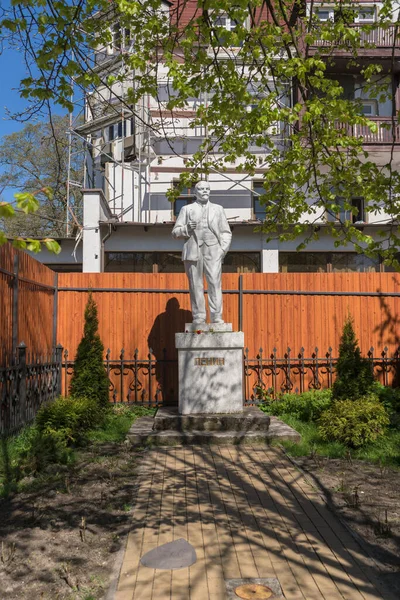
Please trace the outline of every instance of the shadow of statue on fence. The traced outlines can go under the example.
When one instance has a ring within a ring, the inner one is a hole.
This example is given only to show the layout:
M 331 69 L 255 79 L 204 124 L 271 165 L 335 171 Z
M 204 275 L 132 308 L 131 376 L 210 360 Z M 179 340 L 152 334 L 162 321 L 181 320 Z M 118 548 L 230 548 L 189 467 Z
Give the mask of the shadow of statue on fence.
M 178 399 L 178 381 L 177 358 L 177 352 L 175 348 L 175 333 L 184 331 L 185 324 L 192 321 L 192 315 L 190 311 L 181 309 L 178 299 L 174 297 L 167 300 L 165 312 L 159 314 L 156 318 L 148 337 L 148 345 L 149 351 L 156 359 L 156 378 L 158 385 L 158 392 L 162 397 L 164 405 L 177 405 Z

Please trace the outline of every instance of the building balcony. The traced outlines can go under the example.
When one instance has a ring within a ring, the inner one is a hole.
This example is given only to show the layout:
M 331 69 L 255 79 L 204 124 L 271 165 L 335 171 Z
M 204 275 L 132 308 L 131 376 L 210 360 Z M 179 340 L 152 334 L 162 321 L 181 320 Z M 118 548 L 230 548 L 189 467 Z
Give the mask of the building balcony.
M 369 31 L 364 30 L 365 26 L 357 25 L 351 26 L 360 32 L 360 40 L 361 46 L 360 50 L 364 50 L 372 55 L 375 55 L 377 50 L 382 49 L 392 50 L 394 47 L 400 50 L 400 33 L 398 27 L 392 25 L 386 28 L 378 27 L 374 28 Z M 331 52 L 336 54 L 347 53 L 344 47 L 337 48 L 332 45 L 332 41 L 317 39 L 312 45 L 312 47 L 324 47 L 329 48 Z
M 345 130 L 346 135 L 359 138 L 359 137 L 363 137 L 363 145 L 383 145 L 400 144 L 400 124 L 392 122 L 392 118 L 388 117 L 370 117 L 370 121 L 376 124 L 377 128 L 376 132 L 373 132 L 367 125 L 338 123 L 336 128 Z

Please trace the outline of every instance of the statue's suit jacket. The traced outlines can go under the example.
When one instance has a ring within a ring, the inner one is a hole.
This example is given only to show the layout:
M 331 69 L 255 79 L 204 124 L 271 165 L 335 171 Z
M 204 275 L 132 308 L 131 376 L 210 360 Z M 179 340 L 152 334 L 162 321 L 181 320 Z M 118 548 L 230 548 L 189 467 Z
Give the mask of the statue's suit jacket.
M 193 211 L 199 210 L 196 206 L 200 203 L 193 203 L 182 207 L 172 232 L 173 238 L 188 238 L 183 247 L 182 256 L 182 261 L 197 261 L 199 258 L 199 247 L 198 240 L 196 236 L 196 230 L 191 236 L 188 232 L 187 224 L 191 220 L 199 221 L 198 217 L 193 218 Z M 220 205 L 209 202 L 207 204 L 207 219 L 209 228 L 217 238 L 224 255 L 227 253 L 231 242 L 232 234 L 223 209 Z

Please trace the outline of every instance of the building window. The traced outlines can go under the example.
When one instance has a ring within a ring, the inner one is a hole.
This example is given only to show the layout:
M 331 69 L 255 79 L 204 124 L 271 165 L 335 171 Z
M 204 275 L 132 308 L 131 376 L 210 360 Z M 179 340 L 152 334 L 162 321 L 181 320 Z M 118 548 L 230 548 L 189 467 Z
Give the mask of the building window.
M 127 49 L 131 45 L 132 39 L 130 30 L 127 28 L 122 28 L 120 23 L 114 23 L 111 27 L 111 41 L 107 49 L 107 54 L 113 54 L 118 52 L 123 49 Z
M 179 196 L 175 201 L 172 207 L 174 221 L 177 217 L 182 207 L 193 202 L 195 200 L 194 189 L 194 185 L 191 187 L 183 187 L 181 192 Z M 177 188 L 180 184 L 177 182 L 173 182 L 174 188 Z
M 297 272 L 304 273 L 309 273 L 313 272 L 320 273 L 327 272 L 328 268 L 327 253 L 291 252 L 279 252 L 279 272 L 286 273 L 293 273 Z
M 370 117 L 374 117 L 378 116 L 378 104 L 376 100 L 369 100 L 361 99 L 361 111 L 364 116 Z
M 105 272 L 120 272 L 163 273 L 184 272 L 184 265 L 181 259 L 181 253 L 159 252 L 105 252 Z
M 351 198 L 351 202 L 352 210 L 346 209 L 344 205 L 345 203 L 344 198 L 340 197 L 337 197 L 336 202 L 339 210 L 335 213 L 331 211 L 326 211 L 326 217 L 328 221 L 333 222 L 337 221 L 340 222 L 349 221 L 354 224 L 357 223 L 366 223 L 366 216 L 364 202 L 364 197 L 355 197 Z
M 181 253 L 160 252 L 154 253 L 155 267 L 154 271 L 160 273 L 182 273 L 185 271 Z
M 331 255 L 330 272 L 380 272 L 380 265 L 379 260 L 370 258 L 362 254 L 352 253 L 332 253 Z
M 223 31 L 230 32 L 234 32 L 240 23 L 236 20 L 232 18 L 227 14 L 220 14 L 215 16 L 213 22 L 214 27 L 213 34 L 217 41 L 219 45 L 223 46 L 227 46 L 227 36 Z M 242 41 L 237 46 L 242 46 Z M 228 45 L 232 47 L 232 43 Z
M 153 253 L 133 252 L 105 252 L 105 259 L 104 272 L 130 272 L 153 273 Z
M 329 20 L 334 20 L 334 11 L 333 7 L 329 7 L 325 8 L 321 7 L 315 7 L 314 9 L 314 13 L 318 20 L 322 22 L 325 22 Z
M 358 254 L 353 252 L 332 252 L 328 253 L 324 252 L 279 252 L 279 271 L 283 273 L 303 273 L 344 272 L 379 272 L 381 269 L 380 260 L 370 258 L 362 254 Z
M 224 259 L 222 266 L 222 273 L 252 273 L 261 272 L 261 254 L 258 252 L 228 252 Z
M 266 219 L 265 205 L 261 204 L 260 200 L 260 196 L 266 194 L 266 191 L 263 185 L 263 181 L 253 181 L 252 200 L 252 206 L 253 218 L 262 221 Z
M 185 273 L 184 264 L 181 257 L 181 252 L 105 252 L 105 272 L 131 272 L 154 273 Z M 261 254 L 258 252 L 229 252 L 225 258 L 222 267 L 222 271 L 226 273 L 253 273 L 261 271 Z
M 374 23 L 376 20 L 376 7 L 374 6 L 365 6 L 357 9 L 357 12 L 355 20 L 358 23 Z

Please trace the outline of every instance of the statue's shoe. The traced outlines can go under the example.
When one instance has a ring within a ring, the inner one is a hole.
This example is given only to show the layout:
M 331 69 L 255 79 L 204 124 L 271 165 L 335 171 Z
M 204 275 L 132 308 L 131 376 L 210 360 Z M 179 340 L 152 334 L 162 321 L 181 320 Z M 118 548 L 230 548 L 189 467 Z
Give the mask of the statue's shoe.
M 205 321 L 201 321 L 195 320 L 197 321 L 193 321 L 193 325 L 199 326 L 203 326 L 207 323 Z
M 222 324 L 224 323 L 223 319 L 214 319 L 216 320 L 212 320 L 211 323 L 216 324 Z

